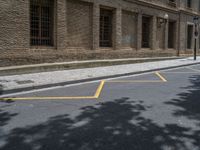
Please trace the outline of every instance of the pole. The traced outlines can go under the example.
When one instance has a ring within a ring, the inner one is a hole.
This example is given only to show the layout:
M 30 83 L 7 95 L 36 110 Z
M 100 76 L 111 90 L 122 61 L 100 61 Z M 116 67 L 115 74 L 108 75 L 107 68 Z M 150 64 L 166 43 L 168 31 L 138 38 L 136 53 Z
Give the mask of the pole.
M 195 41 L 194 50 L 194 60 L 196 60 L 196 45 L 197 39 L 195 37 Z
M 198 23 L 199 17 L 197 16 L 193 18 L 193 19 L 195 26 L 195 30 L 194 34 L 195 38 L 194 53 L 194 60 L 196 60 L 197 50 L 197 39 L 199 35 L 198 30 Z
M 196 45 L 197 41 L 198 33 L 197 27 L 197 23 L 195 23 L 195 34 L 194 32 L 195 37 L 195 41 L 194 45 L 195 43 L 194 48 L 194 60 L 196 60 L 197 50 L 197 43 Z

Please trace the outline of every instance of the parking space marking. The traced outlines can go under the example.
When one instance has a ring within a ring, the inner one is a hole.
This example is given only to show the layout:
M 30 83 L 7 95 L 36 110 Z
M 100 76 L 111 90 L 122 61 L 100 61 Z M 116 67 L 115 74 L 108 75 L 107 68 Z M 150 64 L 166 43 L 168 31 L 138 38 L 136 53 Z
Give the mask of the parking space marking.
M 104 86 L 106 82 L 115 83 L 160 83 L 167 82 L 167 80 L 159 73 L 161 72 L 155 72 L 154 74 L 159 77 L 160 80 L 110 80 L 108 81 L 102 80 L 99 85 L 94 95 L 95 96 L 64 96 L 58 97 L 60 96 L 56 97 L 57 96 L 53 97 L 47 96 L 48 97 L 43 96 L 45 97 L 12 97 L 0 98 L 0 100 L 6 101 L 7 100 L 74 100 L 89 99 L 87 100 L 94 99 L 98 99 L 100 96 L 102 92 Z
M 161 83 L 164 81 L 158 80 L 115 80 L 113 81 L 108 81 L 106 82 L 113 83 Z
M 167 82 L 167 80 L 159 73 L 161 72 L 155 72 L 155 73 L 163 82 Z
M 11 100 L 74 100 L 78 99 L 76 100 L 81 99 L 97 99 L 95 97 L 91 96 L 82 96 L 78 97 L 23 97 L 9 98 L 0 98 L 0 100 L 4 101 Z
M 172 73 L 177 74 L 187 74 L 185 73 L 191 74 L 196 73 L 198 72 L 162 72 L 168 74 L 174 74 Z
M 74 100 L 89 99 L 98 99 L 100 95 L 102 90 L 105 83 L 105 82 L 106 81 L 102 80 L 97 89 L 94 95 L 95 96 L 70 96 L 58 97 L 60 96 L 56 97 L 44 97 L 46 96 L 42 97 L 14 97 L 0 98 L 0 100 L 6 101 L 7 100 Z
M 104 86 L 105 82 L 106 81 L 102 80 L 97 90 L 96 91 L 95 95 L 94 96 L 95 98 L 99 98 L 100 95 Z
M 167 80 L 158 72 L 153 73 L 157 75 L 155 76 L 158 76 L 160 80 L 113 80 L 107 81 L 105 82 L 116 83 L 160 83 L 167 82 Z

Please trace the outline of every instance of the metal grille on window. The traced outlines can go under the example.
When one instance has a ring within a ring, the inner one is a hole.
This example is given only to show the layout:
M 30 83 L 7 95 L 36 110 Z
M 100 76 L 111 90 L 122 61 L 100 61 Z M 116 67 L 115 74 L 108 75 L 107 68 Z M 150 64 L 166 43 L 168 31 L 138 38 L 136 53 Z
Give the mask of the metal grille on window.
M 113 15 L 112 11 L 108 10 L 101 9 L 100 16 L 100 46 L 103 47 L 112 47 L 112 13 Z
M 187 7 L 190 8 L 191 8 L 192 4 L 192 0 L 187 0 Z
M 31 0 L 30 12 L 31 26 L 30 25 L 31 31 L 31 45 L 34 46 L 52 46 L 53 44 L 53 16 L 54 0 Z

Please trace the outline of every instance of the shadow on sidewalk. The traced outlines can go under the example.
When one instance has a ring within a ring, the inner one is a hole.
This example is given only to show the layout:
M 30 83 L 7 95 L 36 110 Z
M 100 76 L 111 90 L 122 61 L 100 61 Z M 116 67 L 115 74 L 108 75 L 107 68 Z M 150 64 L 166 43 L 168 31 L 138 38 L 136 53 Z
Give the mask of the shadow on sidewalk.
M 164 150 L 168 149 L 173 150 L 177 150 L 181 149 L 186 150 L 194 149 L 187 145 L 190 140 L 192 145 L 198 147 L 200 139 L 198 133 L 190 132 L 190 128 L 183 127 L 178 124 L 165 124 L 164 126 L 160 126 L 155 122 L 142 116 L 142 113 L 148 110 L 150 106 L 145 106 L 143 102 L 130 101 L 129 98 L 121 98 L 113 101 L 110 101 L 93 106 L 89 106 L 81 108 L 79 113 L 75 118 L 71 118 L 69 114 L 61 115 L 50 118 L 49 120 L 41 124 L 20 128 L 13 129 L 5 138 L 4 145 L 0 146 L 0 150 L 51 150 L 151 150 Z

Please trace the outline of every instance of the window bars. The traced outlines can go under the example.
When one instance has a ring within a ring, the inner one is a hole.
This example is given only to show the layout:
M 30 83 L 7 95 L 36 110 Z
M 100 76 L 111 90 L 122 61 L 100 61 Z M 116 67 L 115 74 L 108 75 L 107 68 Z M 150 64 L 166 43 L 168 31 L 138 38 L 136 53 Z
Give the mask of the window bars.
M 53 18 L 54 4 L 54 0 L 31 0 L 30 7 L 30 23 L 31 37 L 31 41 L 30 41 L 32 46 L 53 46 Z
M 100 47 L 112 47 L 112 22 L 113 12 L 111 10 L 101 9 L 100 12 Z

